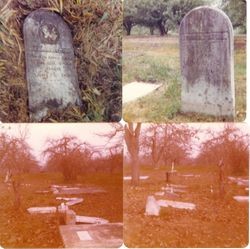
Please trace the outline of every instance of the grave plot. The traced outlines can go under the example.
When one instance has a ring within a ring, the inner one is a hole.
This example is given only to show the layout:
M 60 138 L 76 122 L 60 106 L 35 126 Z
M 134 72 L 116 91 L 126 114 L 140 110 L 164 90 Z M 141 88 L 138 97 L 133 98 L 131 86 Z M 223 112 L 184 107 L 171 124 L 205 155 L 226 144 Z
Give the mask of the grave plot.
M 123 104 L 125 104 L 128 102 L 133 101 L 147 95 L 156 90 L 163 85 L 161 84 L 156 84 L 140 82 L 133 82 L 128 84 L 127 83 L 124 87 L 123 85 Z
M 127 181 L 132 179 L 132 177 L 130 176 L 125 176 L 124 175 L 123 180 Z M 139 176 L 140 180 L 145 180 L 149 179 L 149 176 L 140 176 L 140 178 Z
M 96 187 L 72 187 L 56 185 L 52 185 L 51 188 L 53 190 L 53 194 L 57 194 L 55 195 L 62 194 L 74 195 L 77 194 L 91 194 L 106 193 L 106 191 L 104 189 Z
M 117 248 L 121 246 L 123 242 L 122 236 L 123 232 L 121 223 L 108 223 L 110 224 L 92 225 L 78 225 L 64 226 L 60 226 L 60 233 L 62 237 L 64 244 L 64 246 L 67 248 Z
M 141 174 L 147 173 L 150 178 L 147 182 L 142 180 L 138 189 L 131 188 L 131 183 L 125 180 L 124 185 L 125 197 L 124 204 L 124 242 L 126 246 L 157 247 L 180 247 L 180 237 L 183 236 L 181 244 L 204 247 L 207 245 L 221 245 L 227 243 L 235 246 L 245 242 L 246 234 L 246 220 L 248 216 L 247 206 L 248 202 L 248 196 L 235 195 L 238 189 L 245 190 L 245 186 L 240 186 L 236 183 L 227 185 L 227 194 L 223 199 L 219 194 L 219 186 L 217 177 L 213 178 L 213 174 L 209 174 L 201 167 L 200 171 L 196 168 L 194 172 L 189 171 L 187 166 L 187 170 L 179 172 L 177 168 L 177 173 L 192 175 L 188 177 L 177 176 L 168 184 L 164 183 L 166 171 L 159 170 L 158 175 L 154 169 L 150 175 L 149 169 L 141 170 Z M 185 231 L 191 231 L 198 236 L 191 239 L 184 236 Z M 228 235 L 232 233 L 236 233 L 239 239 L 229 240 Z M 225 231 L 226 235 L 221 237 L 220 231 Z M 236 219 L 232 222 L 225 222 L 232 219 Z M 235 228 L 235 220 L 238 222 Z M 144 239 L 141 239 L 142 232 Z M 130 206 L 132 201 L 133 207 Z M 195 177 L 198 173 L 199 177 Z

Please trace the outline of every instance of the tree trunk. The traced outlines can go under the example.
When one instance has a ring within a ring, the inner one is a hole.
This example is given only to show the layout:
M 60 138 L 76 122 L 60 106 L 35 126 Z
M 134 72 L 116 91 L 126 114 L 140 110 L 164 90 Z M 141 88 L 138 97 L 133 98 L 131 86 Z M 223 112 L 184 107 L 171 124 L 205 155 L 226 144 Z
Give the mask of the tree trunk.
M 128 123 L 128 125 L 125 125 L 125 141 L 127 145 L 128 151 L 130 155 L 131 159 L 132 175 L 132 180 L 131 182 L 133 186 L 138 186 L 139 184 L 139 175 L 140 177 L 139 166 L 138 158 L 139 150 L 139 138 L 141 126 L 141 123 L 137 123 L 136 127 L 134 130 L 133 123 Z
M 154 27 L 151 26 L 150 29 L 150 34 L 153 35 L 154 35 Z
M 20 182 L 17 180 L 13 180 L 12 183 L 14 195 L 14 208 L 18 210 L 19 209 L 21 205 L 20 194 Z

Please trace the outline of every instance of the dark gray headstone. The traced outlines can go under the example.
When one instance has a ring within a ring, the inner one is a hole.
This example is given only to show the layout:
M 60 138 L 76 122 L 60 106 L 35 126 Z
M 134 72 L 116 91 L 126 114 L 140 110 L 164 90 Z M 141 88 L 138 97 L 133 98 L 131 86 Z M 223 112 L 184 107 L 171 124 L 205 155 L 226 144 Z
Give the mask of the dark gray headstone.
M 79 89 L 76 70 L 74 60 L 74 53 L 72 43 L 72 36 L 69 28 L 62 18 L 57 14 L 53 12 L 45 10 L 36 10 L 29 15 L 25 20 L 23 29 L 25 50 L 26 66 L 26 75 L 28 86 L 30 117 L 32 121 L 39 121 L 46 115 L 48 110 L 66 107 L 69 103 L 73 104 L 80 105 Z
M 233 58 L 233 30 L 231 22 L 224 12 L 215 8 L 207 7 L 198 7 L 189 12 L 183 19 L 180 26 L 180 49 L 181 63 L 182 85 L 182 112 L 192 112 L 208 114 L 216 116 L 226 116 L 234 119 L 235 111 L 234 67 Z

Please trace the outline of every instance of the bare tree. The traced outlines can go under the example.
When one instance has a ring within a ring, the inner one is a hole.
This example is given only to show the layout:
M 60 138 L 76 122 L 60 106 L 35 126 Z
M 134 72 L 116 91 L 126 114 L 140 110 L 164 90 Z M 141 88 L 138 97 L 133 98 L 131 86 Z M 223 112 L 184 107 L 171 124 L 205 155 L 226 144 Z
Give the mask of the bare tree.
M 63 174 L 65 181 L 71 181 L 76 180 L 77 176 L 81 169 L 83 165 L 91 156 L 90 149 L 89 151 L 87 143 L 83 143 L 78 140 L 75 136 L 66 136 L 66 135 L 61 138 L 57 139 L 47 139 L 46 143 L 48 147 L 43 151 L 43 155 L 48 157 L 47 163 L 52 162 L 61 173 Z
M 138 123 L 134 125 L 133 123 L 129 123 L 125 125 L 125 140 L 129 154 L 130 154 L 132 171 L 132 185 L 136 186 L 139 185 L 139 178 L 140 174 L 139 163 L 138 158 L 139 160 L 139 140 L 141 128 L 141 123 Z
M 186 158 L 188 154 L 191 149 L 191 139 L 195 137 L 197 130 L 186 125 L 178 124 L 153 124 L 146 128 L 142 135 L 142 140 L 141 145 L 146 155 L 149 155 L 152 161 L 154 167 L 157 168 L 160 162 L 166 165 L 170 163 L 177 163 Z
M 0 167 L 7 173 L 6 176 L 5 183 L 10 182 L 13 188 L 14 196 L 14 207 L 19 210 L 21 203 L 20 192 L 20 188 L 21 184 L 20 179 L 22 173 L 29 172 L 30 170 L 38 165 L 34 157 L 31 152 L 31 148 L 29 146 L 26 142 L 28 131 L 26 126 L 25 130 L 19 129 L 19 137 L 12 136 L 8 136 L 5 132 L 0 135 Z

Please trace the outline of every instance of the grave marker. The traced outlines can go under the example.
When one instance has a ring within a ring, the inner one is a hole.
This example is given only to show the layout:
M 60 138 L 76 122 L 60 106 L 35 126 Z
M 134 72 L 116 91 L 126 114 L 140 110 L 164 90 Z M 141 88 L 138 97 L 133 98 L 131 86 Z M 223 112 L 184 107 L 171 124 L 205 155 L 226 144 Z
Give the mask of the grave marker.
M 109 224 L 81 225 L 64 225 L 59 227 L 60 233 L 65 247 L 68 248 L 118 248 L 122 245 L 123 239 L 122 240 L 123 234 L 123 228 L 121 223 L 107 223 Z
M 36 10 L 29 15 L 25 20 L 23 28 L 25 50 L 26 68 L 26 76 L 28 85 L 29 103 L 30 117 L 31 121 L 40 121 L 47 114 L 48 110 L 62 108 L 66 107 L 69 103 L 73 104 L 80 105 L 81 101 L 79 95 L 79 89 L 76 70 L 74 60 L 74 52 L 72 44 L 72 36 L 69 28 L 62 18 L 56 13 L 46 10 Z
M 181 63 L 182 85 L 182 112 L 192 112 L 226 117 L 230 119 L 234 119 L 235 113 L 234 67 L 233 58 L 233 30 L 231 22 L 224 12 L 218 9 L 204 6 L 196 8 L 189 12 L 183 19 L 180 26 L 180 51 Z

